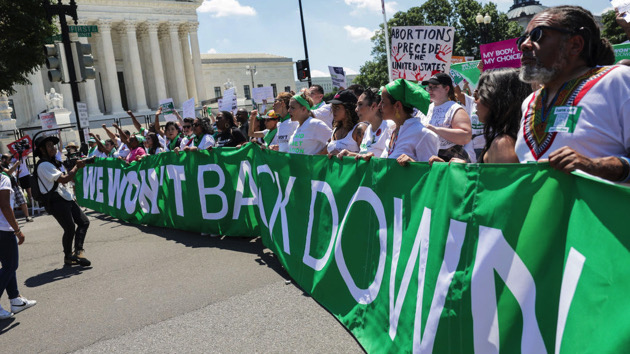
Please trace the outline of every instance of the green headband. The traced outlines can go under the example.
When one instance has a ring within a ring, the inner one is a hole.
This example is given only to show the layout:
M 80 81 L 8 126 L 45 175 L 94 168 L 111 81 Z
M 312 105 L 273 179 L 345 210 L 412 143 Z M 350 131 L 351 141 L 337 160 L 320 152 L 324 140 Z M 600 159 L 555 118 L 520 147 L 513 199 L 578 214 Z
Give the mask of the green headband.
M 292 97 L 294 99 L 299 103 L 305 107 L 309 112 L 310 110 L 311 112 L 312 108 L 304 98 L 300 95 L 296 95 Z

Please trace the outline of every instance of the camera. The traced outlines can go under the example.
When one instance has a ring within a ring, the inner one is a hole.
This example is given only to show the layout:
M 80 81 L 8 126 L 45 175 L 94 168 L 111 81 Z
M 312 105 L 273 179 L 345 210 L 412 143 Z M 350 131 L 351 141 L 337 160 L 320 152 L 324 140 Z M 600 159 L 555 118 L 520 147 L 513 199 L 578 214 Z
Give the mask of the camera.
M 86 165 L 95 163 L 95 157 L 93 156 L 91 157 L 89 157 L 83 160 Z
M 30 149 L 30 145 L 28 141 L 24 140 L 19 141 L 15 142 L 14 147 L 14 148 L 18 154 L 18 155 L 22 156 L 24 152 Z

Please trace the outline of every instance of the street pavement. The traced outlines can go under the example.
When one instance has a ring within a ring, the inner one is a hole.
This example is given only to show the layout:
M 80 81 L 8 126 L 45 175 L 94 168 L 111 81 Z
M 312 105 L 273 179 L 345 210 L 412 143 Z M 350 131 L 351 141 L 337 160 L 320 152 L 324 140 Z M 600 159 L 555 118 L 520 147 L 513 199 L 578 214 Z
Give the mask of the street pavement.
M 50 215 L 37 216 L 34 223 L 21 223 L 27 240 L 20 248 L 20 265 L 17 273 L 20 292 L 27 298 L 38 300 L 37 305 L 8 320 L 0 320 L 0 353 L 234 353 L 252 352 L 267 353 L 359 353 L 364 352 L 354 339 L 337 320 L 292 282 L 273 254 L 262 245 L 260 238 L 217 238 L 168 229 L 128 224 L 95 212 L 87 212 L 91 223 L 85 243 L 86 255 L 92 262 L 92 267 L 64 267 L 61 243 L 62 230 Z M 9 303 L 5 293 L 0 302 L 7 309 Z

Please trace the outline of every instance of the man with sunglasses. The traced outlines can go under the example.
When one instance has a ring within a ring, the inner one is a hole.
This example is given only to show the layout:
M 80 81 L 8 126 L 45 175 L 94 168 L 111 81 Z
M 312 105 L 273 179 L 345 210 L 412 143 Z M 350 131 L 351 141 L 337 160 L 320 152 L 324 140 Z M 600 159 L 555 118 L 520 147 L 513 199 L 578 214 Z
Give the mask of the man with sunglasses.
M 193 127 L 194 119 L 188 117 L 183 119 L 182 130 L 182 139 L 180 145 L 180 149 L 182 150 L 187 146 L 192 146 L 192 142 L 195 136 L 193 131 Z
M 522 105 L 523 118 L 515 149 L 521 162 L 542 162 L 548 160 L 551 166 L 566 173 L 578 170 L 613 181 L 626 182 L 630 179 L 630 103 L 630 68 L 619 66 L 600 66 L 614 63 L 614 53 L 608 41 L 601 38 L 599 30 L 591 13 L 579 6 L 560 6 L 547 9 L 535 16 L 529 23 L 525 34 L 519 38 L 517 43 L 522 51 L 520 79 L 524 82 L 542 84 L 543 88 L 531 94 Z

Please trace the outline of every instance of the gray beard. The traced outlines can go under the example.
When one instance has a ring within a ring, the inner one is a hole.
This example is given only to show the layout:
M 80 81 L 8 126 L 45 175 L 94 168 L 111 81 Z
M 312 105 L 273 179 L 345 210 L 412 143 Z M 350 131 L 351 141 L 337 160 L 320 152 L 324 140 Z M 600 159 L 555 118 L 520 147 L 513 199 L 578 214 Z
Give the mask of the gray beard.
M 550 81 L 555 77 L 559 70 L 559 67 L 555 65 L 551 68 L 545 68 L 536 63 L 536 65 L 532 65 L 522 66 L 519 75 L 520 80 L 527 83 L 533 83 L 544 84 Z

